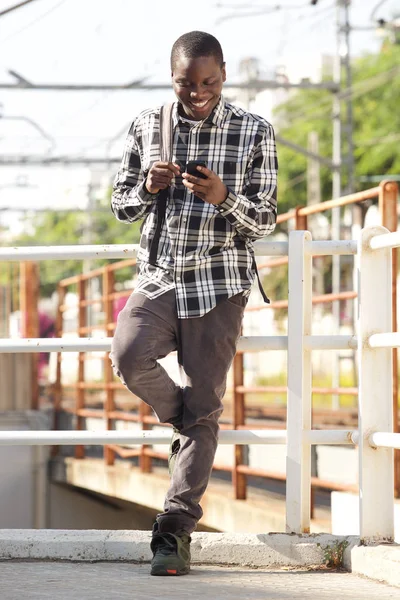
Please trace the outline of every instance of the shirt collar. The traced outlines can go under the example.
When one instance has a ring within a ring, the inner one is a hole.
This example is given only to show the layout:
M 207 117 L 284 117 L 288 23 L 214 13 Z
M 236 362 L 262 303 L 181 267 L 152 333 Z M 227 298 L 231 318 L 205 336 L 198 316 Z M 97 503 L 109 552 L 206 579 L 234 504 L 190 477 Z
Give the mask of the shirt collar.
M 209 116 L 205 121 L 208 122 L 210 121 L 218 127 L 222 127 L 223 123 L 225 119 L 226 106 L 225 101 L 222 95 L 221 96 L 218 103 Z M 172 113 L 173 127 L 175 128 L 179 122 L 180 116 L 178 110 L 179 103 L 177 100 L 174 104 L 174 108 Z
M 225 101 L 222 95 L 221 96 L 218 103 L 210 115 L 206 120 L 210 120 L 217 126 L 221 128 L 225 119 L 225 114 L 226 110 Z

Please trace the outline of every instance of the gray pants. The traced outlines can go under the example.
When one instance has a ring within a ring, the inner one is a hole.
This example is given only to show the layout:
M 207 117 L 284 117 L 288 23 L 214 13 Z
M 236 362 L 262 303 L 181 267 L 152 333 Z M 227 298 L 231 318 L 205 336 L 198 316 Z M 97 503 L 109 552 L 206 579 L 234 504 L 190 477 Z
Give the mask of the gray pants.
M 191 533 L 202 515 L 202 510 L 199 504 L 209 482 L 218 439 L 218 420 L 223 409 L 222 400 L 225 392 L 227 374 L 236 351 L 246 299 L 240 294 L 222 302 L 201 318 L 178 319 L 176 310 L 175 291 L 171 290 L 152 301 L 139 293 L 133 293 L 119 315 L 110 356 L 115 372 L 130 391 L 152 407 L 160 422 L 172 424 L 181 431 L 180 447 L 169 489 L 165 499 L 164 510 L 157 518 L 159 530 L 173 532 L 183 529 Z M 157 360 L 166 356 L 177 349 L 183 387 L 177 386 Z

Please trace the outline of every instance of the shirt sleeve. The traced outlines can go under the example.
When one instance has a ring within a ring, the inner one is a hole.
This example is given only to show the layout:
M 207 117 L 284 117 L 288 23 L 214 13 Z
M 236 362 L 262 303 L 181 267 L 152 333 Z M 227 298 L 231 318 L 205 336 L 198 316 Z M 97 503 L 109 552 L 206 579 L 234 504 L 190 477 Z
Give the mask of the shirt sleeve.
M 114 214 L 118 220 L 129 223 L 142 219 L 149 211 L 158 194 L 150 194 L 145 187 L 146 174 L 143 172 L 141 162 L 137 139 L 135 133 L 135 121 L 129 130 L 125 144 L 122 160 L 121 164 L 114 181 L 113 190 L 111 200 L 111 207 Z
M 235 229 L 242 235 L 251 239 L 259 239 L 273 232 L 276 224 L 277 208 L 277 181 L 278 163 L 274 132 L 272 126 L 268 124 L 264 129 L 261 139 L 255 150 L 251 163 L 245 175 L 245 182 L 244 193 L 237 195 L 228 188 L 228 195 L 224 202 L 215 206 L 219 213 L 226 218 Z

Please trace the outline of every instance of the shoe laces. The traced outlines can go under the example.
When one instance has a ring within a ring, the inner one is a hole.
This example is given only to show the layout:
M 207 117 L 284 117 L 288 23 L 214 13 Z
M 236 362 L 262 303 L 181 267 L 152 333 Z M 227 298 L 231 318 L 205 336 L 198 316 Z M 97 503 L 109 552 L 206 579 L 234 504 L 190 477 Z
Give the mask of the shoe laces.
M 152 547 L 153 551 L 165 555 L 177 554 L 177 542 L 174 534 L 166 532 L 164 533 L 158 533 L 153 536 L 152 543 Z

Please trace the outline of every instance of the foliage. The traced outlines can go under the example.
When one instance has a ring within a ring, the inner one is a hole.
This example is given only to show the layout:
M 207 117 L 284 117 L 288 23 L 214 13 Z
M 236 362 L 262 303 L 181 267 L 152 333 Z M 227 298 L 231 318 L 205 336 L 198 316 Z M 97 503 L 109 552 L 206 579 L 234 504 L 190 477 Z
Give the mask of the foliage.
M 398 150 L 400 123 L 400 47 L 385 40 L 379 53 L 366 55 L 352 62 L 352 97 L 354 133 L 355 191 L 373 187 L 377 183 L 362 182 L 361 177 L 396 174 L 400 174 L 400 154 Z M 282 137 L 307 149 L 310 132 L 317 132 L 319 140 L 319 154 L 330 159 L 332 153 L 332 93 L 326 90 L 306 89 L 293 93 L 288 101 L 276 108 L 275 115 L 275 128 Z M 307 204 L 307 157 L 283 145 L 278 143 L 279 174 L 278 181 L 279 195 L 278 208 L 280 215 L 297 206 Z M 274 300 L 287 296 L 287 270 L 280 268 L 271 271 L 266 278 L 266 287 Z M 332 199 L 332 175 L 328 167 L 320 167 L 321 188 L 321 201 Z M 346 98 L 344 96 L 341 109 L 342 119 L 342 152 L 345 159 L 346 153 Z M 325 290 L 329 293 L 331 286 L 331 271 L 329 261 L 325 261 L 323 268 Z M 341 280 L 351 277 L 348 263 L 342 262 Z M 346 164 L 342 170 L 342 189 L 346 190 Z M 287 232 L 287 223 L 277 226 L 277 232 Z M 276 311 L 275 316 L 278 322 L 284 315 L 284 311 Z M 314 224 L 310 220 L 309 224 L 315 237 L 317 232 Z M 326 215 L 330 220 L 330 211 Z
M 379 54 L 368 54 L 354 61 L 352 65 L 355 162 L 355 174 L 358 182 L 357 189 L 365 189 L 370 184 L 361 184 L 359 180 L 360 176 L 400 173 L 400 154 L 398 150 L 400 123 L 400 115 L 398 108 L 400 100 L 400 47 L 385 41 Z M 311 89 L 299 91 L 293 94 L 288 101 L 277 108 L 275 125 L 281 136 L 303 147 L 307 147 L 309 132 L 316 131 L 319 135 L 319 153 L 327 158 L 331 157 L 332 152 L 331 91 Z M 307 161 L 306 157 L 280 144 L 278 149 L 279 165 L 279 212 L 283 213 L 297 205 L 307 203 L 307 187 L 306 183 Z M 331 199 L 331 174 L 329 168 L 321 167 L 321 188 L 322 200 Z M 346 153 L 346 142 L 344 138 L 342 152 Z M 345 122 L 345 106 L 343 102 L 342 113 Z M 342 182 L 346 185 L 346 172 Z
M 344 553 L 349 544 L 347 540 L 340 541 L 342 542 L 337 541 L 330 545 L 322 546 L 319 542 L 316 546 L 320 547 L 323 553 L 324 562 L 327 568 L 335 569 L 339 569 L 343 568 L 344 564 Z

